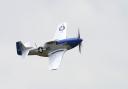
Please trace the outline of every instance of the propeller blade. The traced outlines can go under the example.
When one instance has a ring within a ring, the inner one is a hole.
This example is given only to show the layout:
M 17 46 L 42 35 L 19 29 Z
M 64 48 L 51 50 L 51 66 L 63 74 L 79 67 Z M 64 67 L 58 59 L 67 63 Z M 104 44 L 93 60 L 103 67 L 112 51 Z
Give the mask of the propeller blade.
M 81 42 L 79 45 L 79 51 L 81 54 Z
M 78 27 L 78 38 L 80 38 L 80 32 Z
M 79 51 L 81 54 L 81 47 L 82 43 L 80 41 L 79 46 Z M 80 31 L 78 27 L 78 37 L 80 40 Z

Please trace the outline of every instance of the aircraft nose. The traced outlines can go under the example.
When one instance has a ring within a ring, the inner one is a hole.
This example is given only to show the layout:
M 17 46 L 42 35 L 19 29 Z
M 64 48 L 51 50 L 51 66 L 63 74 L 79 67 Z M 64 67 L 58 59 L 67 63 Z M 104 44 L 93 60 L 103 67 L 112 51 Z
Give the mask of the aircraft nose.
M 79 40 L 79 44 L 80 43 L 84 40 L 80 38 Z

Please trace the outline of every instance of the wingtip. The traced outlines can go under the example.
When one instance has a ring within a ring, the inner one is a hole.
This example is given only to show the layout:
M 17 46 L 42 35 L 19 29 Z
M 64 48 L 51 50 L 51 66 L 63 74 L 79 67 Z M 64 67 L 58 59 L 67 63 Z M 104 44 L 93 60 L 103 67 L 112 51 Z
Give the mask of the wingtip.
M 59 70 L 56 68 L 49 69 L 51 68 L 48 69 L 52 71 L 53 70 L 54 71 L 55 70 Z

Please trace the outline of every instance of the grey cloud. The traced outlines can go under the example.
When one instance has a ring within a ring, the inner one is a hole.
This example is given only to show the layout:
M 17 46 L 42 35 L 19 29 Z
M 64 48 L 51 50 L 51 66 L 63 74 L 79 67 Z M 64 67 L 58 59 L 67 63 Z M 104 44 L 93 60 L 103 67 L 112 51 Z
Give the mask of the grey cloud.
M 128 59 L 127 53 L 128 47 L 128 35 L 127 37 L 128 31 L 127 32 L 128 26 L 127 27 L 128 20 L 128 13 L 127 0 L 25 0 L 19 1 L 15 0 L 0 1 L 0 36 L 1 45 L 0 50 L 1 48 L 0 69 L 0 88 L 3 89 L 52 89 L 50 88 L 57 89 L 97 89 L 101 88 L 106 89 L 114 89 L 112 88 L 119 89 L 126 89 L 128 88 L 127 84 L 128 80 L 128 63 L 127 59 Z M 60 69 L 57 71 L 48 71 L 48 62 L 47 58 L 44 58 L 36 56 L 30 56 L 25 59 L 23 59 L 16 55 L 15 42 L 19 40 L 28 41 L 32 41 L 37 42 L 37 45 L 41 45 L 45 42 L 52 39 L 53 36 L 56 29 L 57 25 L 63 21 L 68 23 L 68 37 L 72 37 L 77 35 L 77 28 L 79 27 L 81 32 L 81 36 L 84 40 L 83 45 L 82 52 L 81 56 L 78 52 L 78 48 L 73 49 L 65 54 Z

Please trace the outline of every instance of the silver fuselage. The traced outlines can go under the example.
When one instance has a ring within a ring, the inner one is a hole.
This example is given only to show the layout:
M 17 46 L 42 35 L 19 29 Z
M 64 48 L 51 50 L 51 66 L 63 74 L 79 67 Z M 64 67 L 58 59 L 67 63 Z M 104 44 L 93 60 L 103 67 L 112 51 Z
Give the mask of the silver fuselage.
M 39 47 L 37 48 L 33 48 L 35 49 L 30 50 L 28 55 L 36 55 L 45 57 L 49 57 L 47 56 L 51 53 L 53 53 L 60 50 L 65 50 L 66 48 L 66 50 L 70 49 L 70 46 L 65 44 L 57 44 L 57 42 L 55 41 L 51 41 L 47 42 L 42 48 L 43 48 L 40 52 Z
M 36 55 L 46 57 L 48 57 L 49 54 L 57 52 L 62 50 L 66 50 L 65 51 L 73 48 L 77 46 L 82 40 L 83 39 L 75 38 L 68 38 L 70 39 L 66 39 L 58 41 L 50 41 L 45 43 L 43 47 L 34 48 L 29 51 L 28 55 Z

